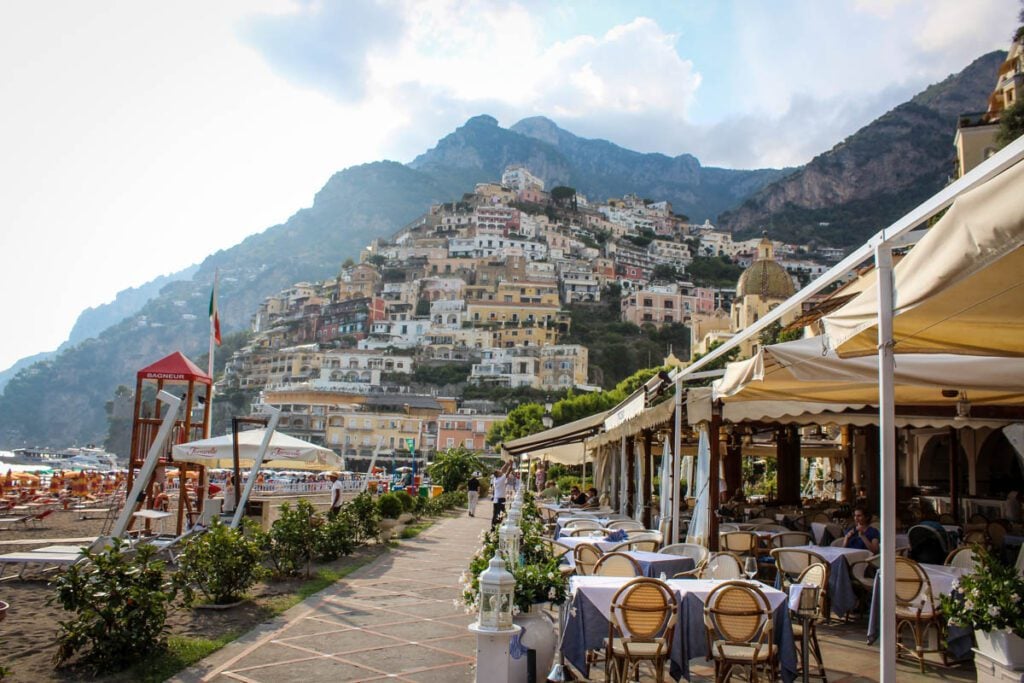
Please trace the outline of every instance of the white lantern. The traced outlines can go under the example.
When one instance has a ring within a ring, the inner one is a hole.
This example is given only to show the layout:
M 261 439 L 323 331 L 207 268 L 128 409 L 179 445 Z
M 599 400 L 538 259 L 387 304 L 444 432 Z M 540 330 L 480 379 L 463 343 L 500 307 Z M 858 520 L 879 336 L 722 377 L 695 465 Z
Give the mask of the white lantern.
M 498 551 L 506 560 L 510 567 L 514 567 L 518 565 L 519 560 L 520 540 L 522 533 L 517 521 L 510 518 L 506 519 L 498 529 Z
M 515 526 L 519 526 L 521 524 L 522 514 L 522 502 L 518 499 L 514 499 L 507 513 L 506 519 Z
M 490 561 L 487 569 L 481 573 L 479 581 L 480 598 L 479 602 L 478 625 L 479 630 L 503 631 L 513 629 L 513 611 L 515 584 L 515 578 L 505 568 L 505 562 L 499 557 L 495 555 Z

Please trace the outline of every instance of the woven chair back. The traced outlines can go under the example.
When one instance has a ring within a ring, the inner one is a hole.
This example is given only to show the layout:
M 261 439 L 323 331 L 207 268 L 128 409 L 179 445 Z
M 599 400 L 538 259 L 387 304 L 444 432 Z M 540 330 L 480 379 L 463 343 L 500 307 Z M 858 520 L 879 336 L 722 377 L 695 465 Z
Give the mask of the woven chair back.
M 621 552 L 608 552 L 601 556 L 595 566 L 593 571 L 594 575 L 601 576 L 633 577 L 642 576 L 642 571 L 639 565 L 635 559 Z
M 664 583 L 656 579 L 644 578 L 637 578 L 623 586 L 612 599 L 611 614 L 615 628 L 623 635 L 627 635 L 633 640 L 653 640 L 664 634 L 671 624 L 676 605 L 675 596 Z
M 709 627 L 724 640 L 734 643 L 752 643 L 761 639 L 771 617 L 770 605 L 761 593 L 754 587 L 740 583 L 726 583 L 715 589 L 709 596 L 705 611 Z
M 743 575 L 743 563 L 741 559 L 733 553 L 723 552 L 711 554 L 704 568 L 701 573 L 701 578 L 706 579 L 740 579 Z
M 576 569 L 576 573 L 582 575 L 592 575 L 597 562 L 600 558 L 602 553 L 596 546 L 589 544 L 581 543 L 574 548 L 574 558 Z

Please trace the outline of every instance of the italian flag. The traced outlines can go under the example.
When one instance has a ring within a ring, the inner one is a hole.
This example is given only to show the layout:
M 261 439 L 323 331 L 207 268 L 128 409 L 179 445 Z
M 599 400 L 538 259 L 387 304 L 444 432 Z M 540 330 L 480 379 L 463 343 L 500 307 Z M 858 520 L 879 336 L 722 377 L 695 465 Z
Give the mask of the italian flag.
M 209 307 L 209 312 L 211 328 L 211 339 L 219 346 L 222 341 L 219 317 L 217 305 L 217 294 L 218 278 L 216 273 L 211 295 Z

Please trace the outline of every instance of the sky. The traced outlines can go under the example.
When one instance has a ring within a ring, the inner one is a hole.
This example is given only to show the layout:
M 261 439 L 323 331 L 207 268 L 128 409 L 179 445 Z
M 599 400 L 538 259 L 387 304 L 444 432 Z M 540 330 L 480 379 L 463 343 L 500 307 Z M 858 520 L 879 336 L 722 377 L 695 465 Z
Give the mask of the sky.
M 332 173 L 352 165 L 384 159 L 409 162 L 473 115 L 488 113 L 506 127 L 527 116 L 544 115 L 578 136 L 606 139 L 637 151 L 696 155 L 703 164 L 736 168 L 780 167 L 805 163 L 894 106 L 993 49 L 1007 49 L 1021 6 L 1014 0 L 822 0 L 610 2 L 403 0 L 235 0 L 158 2 L 154 0 L 7 0 L 0 7 L 0 287 L 5 293 L 5 334 L 0 335 L 0 368 L 63 342 L 82 309 L 111 301 L 118 291 L 179 270 L 274 225 L 307 206 Z

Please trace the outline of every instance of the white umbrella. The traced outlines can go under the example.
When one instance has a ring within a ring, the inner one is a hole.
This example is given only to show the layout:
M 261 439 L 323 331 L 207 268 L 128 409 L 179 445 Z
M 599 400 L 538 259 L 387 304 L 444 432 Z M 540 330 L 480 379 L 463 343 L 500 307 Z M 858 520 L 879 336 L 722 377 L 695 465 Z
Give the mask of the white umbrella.
M 287 435 L 276 431 L 271 439 L 263 466 L 270 468 L 299 469 L 332 469 L 340 466 L 341 458 L 331 450 Z M 192 463 L 212 467 L 231 467 L 233 460 L 233 438 L 230 434 L 173 446 L 172 453 L 175 461 Z M 242 431 L 238 434 L 239 460 L 251 462 L 256 458 L 266 429 Z

